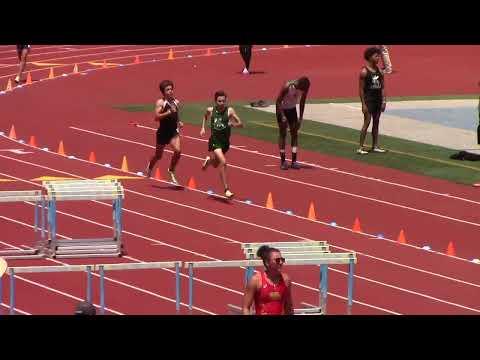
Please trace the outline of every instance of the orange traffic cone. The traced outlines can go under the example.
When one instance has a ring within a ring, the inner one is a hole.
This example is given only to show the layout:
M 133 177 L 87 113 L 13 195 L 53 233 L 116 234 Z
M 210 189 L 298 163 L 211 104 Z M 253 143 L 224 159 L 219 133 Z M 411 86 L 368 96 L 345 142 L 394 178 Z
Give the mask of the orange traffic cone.
M 171 49 L 170 48 L 168 56 L 168 60 L 172 60 L 174 59 L 173 50 Z
M 60 141 L 58 151 L 57 153 L 60 155 L 66 156 L 66 154 L 64 150 L 64 146 L 63 141 Z
M 266 203 L 266 208 L 270 209 L 274 209 L 272 194 L 273 193 L 269 192 L 268 195 Z
M 78 74 L 79 72 L 78 66 L 79 65 L 75 64 L 74 63 L 73 74 Z
M 405 244 L 407 243 L 405 236 L 404 230 L 402 228 L 398 236 L 397 241 L 398 243 Z
M 32 79 L 31 74 L 32 73 L 28 72 L 26 81 L 26 85 L 31 85 L 32 83 Z
M 49 76 L 48 79 L 53 79 L 54 77 L 54 72 L 53 68 L 50 68 Z
M 362 231 L 359 219 L 360 218 L 356 217 L 354 223 L 352 230 L 354 232 L 362 232 Z
M 9 133 L 9 138 L 15 140 L 17 139 L 16 133 L 14 125 L 12 125 Z
M 7 85 L 5 91 L 11 91 L 12 89 L 12 83 L 10 78 L 7 83 Z
M 448 245 L 446 254 L 450 256 L 456 256 L 456 252 L 452 241 L 450 241 Z
M 159 168 L 158 169 L 157 167 L 154 175 L 154 179 L 157 180 L 162 180 L 162 179 Z
M 123 156 L 122 164 L 121 167 L 121 171 L 128 172 L 129 172 L 128 167 L 127 159 L 126 156 Z
M 308 219 L 310 220 L 314 220 L 314 221 L 316 220 L 316 216 L 314 207 L 313 200 L 310 204 L 308 212 Z
M 140 63 L 140 59 L 138 55 L 135 56 L 134 64 L 139 64 Z
M 94 152 L 92 152 L 94 151 L 90 152 L 89 157 L 89 162 L 96 163 L 96 156 Z
M 30 146 L 37 147 L 35 136 L 32 135 L 30 138 L 29 143 Z
M 189 180 L 187 187 L 191 189 L 197 189 L 196 183 L 194 177 L 192 176 Z

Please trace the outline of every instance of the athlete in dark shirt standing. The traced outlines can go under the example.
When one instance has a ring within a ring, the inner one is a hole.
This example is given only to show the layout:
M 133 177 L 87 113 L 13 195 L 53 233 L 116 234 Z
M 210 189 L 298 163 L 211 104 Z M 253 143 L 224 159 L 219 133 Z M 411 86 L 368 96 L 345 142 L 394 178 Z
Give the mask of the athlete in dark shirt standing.
M 175 169 L 181 155 L 180 137 L 178 129 L 184 126 L 180 120 L 178 111 L 179 101 L 174 97 L 173 88 L 173 82 L 169 80 L 165 80 L 160 83 L 159 87 L 163 97 L 156 102 L 155 111 L 155 121 L 159 121 L 159 127 L 156 133 L 156 150 L 154 155 L 149 162 L 146 172 L 148 177 L 150 177 L 156 162 L 161 159 L 166 145 L 170 145 L 173 149 L 173 153 L 168 171 L 173 184 L 178 185 L 178 182 L 175 176 Z
M 385 87 L 383 74 L 378 65 L 381 57 L 381 50 L 376 47 L 370 47 L 365 50 L 364 57 L 367 63 L 361 70 L 359 80 L 359 90 L 362 106 L 362 110 L 364 117 L 364 122 L 360 136 L 360 146 L 356 153 L 364 155 L 369 153 L 364 148 L 364 144 L 368 128 L 371 120 L 373 120 L 372 131 L 372 152 L 383 153 L 387 151 L 378 147 L 379 122 L 381 113 L 385 111 L 386 103 Z

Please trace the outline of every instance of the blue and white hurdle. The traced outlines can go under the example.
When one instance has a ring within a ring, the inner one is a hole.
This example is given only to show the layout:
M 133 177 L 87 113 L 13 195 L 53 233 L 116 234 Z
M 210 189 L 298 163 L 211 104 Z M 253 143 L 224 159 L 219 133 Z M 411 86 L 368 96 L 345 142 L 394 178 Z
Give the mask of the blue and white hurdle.
M 247 260 L 211 261 L 185 262 L 184 267 L 188 269 L 189 283 L 189 310 L 193 310 L 193 300 L 194 294 L 193 281 L 195 268 L 234 268 L 239 267 L 245 269 L 245 282 L 247 282 L 253 274 L 255 267 L 263 267 L 263 261 L 254 259 L 256 250 L 260 246 L 266 244 L 278 248 L 282 253 L 286 260 L 285 266 L 301 266 L 312 265 L 320 267 L 319 275 L 320 279 L 319 284 L 319 304 L 318 308 L 322 314 L 327 314 L 328 274 L 328 265 L 349 265 L 349 271 L 347 289 L 347 314 L 351 314 L 351 310 L 353 303 L 353 290 L 354 266 L 357 261 L 355 252 L 339 253 L 330 253 L 327 242 L 276 242 L 274 243 L 259 243 L 241 244 L 246 256 L 252 258 Z M 235 306 L 229 305 L 230 309 Z
M 122 235 L 122 202 L 124 198 L 124 191 L 122 186 L 118 180 L 71 180 L 67 181 L 44 181 L 43 186 L 46 191 L 45 198 L 47 202 L 48 222 L 48 232 L 49 238 L 48 249 L 45 250 L 50 256 L 59 258 L 104 257 L 121 256 L 123 252 Z M 72 239 L 57 239 L 57 202 L 62 201 L 89 201 L 92 200 L 112 200 L 113 226 L 113 238 Z
M 34 211 L 34 229 L 35 237 L 33 245 L 34 249 L 9 249 L 0 251 L 0 256 L 6 259 L 27 259 L 42 258 L 41 251 L 46 240 L 45 208 L 46 210 L 45 200 L 40 190 L 34 190 L 32 191 L 0 191 L 0 203 L 25 202 L 32 202 L 35 204 Z
M 9 296 L 9 315 L 15 315 L 16 291 L 16 275 L 28 273 L 37 273 L 82 272 L 86 272 L 86 280 L 85 301 L 92 302 L 93 291 L 92 286 L 92 277 L 94 272 L 98 272 L 94 275 L 100 278 L 99 293 L 100 302 L 99 306 L 101 315 L 105 315 L 106 305 L 105 274 L 108 271 L 162 269 L 175 269 L 175 307 L 177 314 L 180 310 L 181 300 L 180 275 L 180 270 L 182 266 L 182 261 L 171 261 L 167 262 L 124 263 L 110 264 L 69 265 L 55 266 L 38 266 L 16 267 L 7 267 L 7 273 L 9 276 L 10 287 Z M 0 278 L 0 300 L 2 297 L 2 282 Z

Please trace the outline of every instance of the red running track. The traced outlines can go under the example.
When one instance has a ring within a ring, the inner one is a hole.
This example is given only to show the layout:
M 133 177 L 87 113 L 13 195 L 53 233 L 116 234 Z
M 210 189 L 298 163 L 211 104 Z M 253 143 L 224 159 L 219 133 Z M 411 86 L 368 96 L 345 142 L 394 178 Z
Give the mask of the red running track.
M 472 198 L 469 188 L 396 172 L 312 153 L 302 154 L 302 159 L 363 174 L 376 172 L 381 179 L 394 178 L 397 184 L 407 184 L 408 188 L 315 168 L 298 172 L 280 173 L 274 166 L 276 159 L 233 149 L 229 155 L 231 181 L 240 198 L 250 197 L 256 204 L 263 204 L 268 191 L 272 191 L 277 208 L 290 209 L 304 217 L 310 199 L 315 201 L 320 220 L 334 220 L 348 229 L 333 228 L 323 224 L 236 202 L 230 205 L 209 199 L 202 193 L 190 191 L 171 191 L 164 183 L 142 180 L 125 181 L 127 192 L 125 220 L 126 238 L 129 256 L 138 260 L 170 260 L 233 259 L 241 257 L 238 242 L 303 238 L 325 240 L 341 249 L 352 249 L 359 252 L 356 282 L 354 313 L 435 313 L 470 314 L 479 312 L 478 298 L 470 295 L 480 284 L 472 263 L 369 237 L 364 234 L 354 234 L 348 230 L 355 216 L 360 215 L 366 233 L 382 232 L 393 240 L 401 227 L 407 228 L 407 239 L 417 245 L 433 231 L 432 247 L 442 250 L 450 235 L 461 232 L 464 246 L 457 245 L 459 256 L 466 258 L 478 249 L 473 245 L 478 218 L 472 215 L 478 204 L 413 189 L 420 188 Z M 95 72 L 85 76 L 50 81 L 41 87 L 21 89 L 0 99 L 6 105 L 1 111 L 8 116 L 8 123 L 1 122 L 6 131 L 12 122 L 25 139 L 35 133 L 40 145 L 56 149 L 59 139 L 64 139 L 67 153 L 86 159 L 90 150 L 96 150 L 98 160 L 120 168 L 121 155 L 127 154 L 131 170 L 141 171 L 151 150 L 152 130 L 129 127 L 128 121 L 144 117 L 112 110 L 111 105 L 129 102 L 138 103 L 146 101 L 144 87 L 130 79 L 151 78 L 160 65 L 176 74 L 181 71 L 183 59 L 161 64 L 147 64 Z M 42 175 L 67 176 L 94 177 L 117 171 L 35 150 L 27 155 L 1 153 L 2 178 L 14 176 L 20 179 L 31 179 Z M 241 297 L 242 270 L 224 272 L 200 271 L 195 303 L 203 312 L 224 313 L 226 302 L 240 303 Z M 146 313 L 173 313 L 174 307 L 172 301 L 159 304 L 158 294 L 166 294 L 156 275 L 143 278 L 136 284 L 131 272 L 110 275 L 138 285 L 144 292 L 118 284 L 113 285 L 111 298 L 117 300 L 115 310 L 122 313 L 136 313 L 122 294 L 133 291 L 143 294 L 157 308 L 143 307 Z M 66 203 L 65 212 L 59 219 L 64 236 L 78 236 L 82 231 L 100 231 L 110 225 L 106 205 L 94 204 L 99 209 L 93 214 L 89 211 Z M 212 170 L 203 175 L 198 168 L 205 151 L 205 143 L 184 136 L 184 155 L 178 174 L 186 180 L 193 175 L 202 190 L 217 186 L 217 175 Z M 295 300 L 316 303 L 318 297 L 316 271 L 288 269 L 296 281 Z M 345 269 L 338 267 L 331 272 L 329 309 L 330 313 L 344 313 L 346 288 Z M 2 221 L 15 231 L 30 231 L 32 205 L 18 204 L 2 214 Z M 234 143 L 267 154 L 275 154 L 272 145 L 234 136 Z M 228 65 L 227 56 L 200 57 L 196 60 L 216 68 Z M 42 117 L 32 116 L 30 107 L 14 107 L 14 103 L 29 103 L 33 101 Z M 35 99 L 40 91 L 58 100 L 55 105 Z M 31 188 L 35 185 L 19 182 L 5 183 L 3 187 Z M 68 125 L 116 137 L 116 139 L 71 129 Z M 287 51 L 274 55 L 277 63 L 288 62 Z M 302 48 L 297 51 L 311 51 L 314 58 L 326 48 Z M 237 75 L 231 92 L 243 92 Z M 184 135 L 196 137 L 197 128 L 187 127 Z M 45 131 L 44 119 L 54 119 L 56 124 Z M 260 75 L 247 80 L 262 82 L 273 77 Z M 2 139 L 2 148 L 13 148 L 10 140 Z M 100 91 L 94 99 L 89 95 L 92 87 Z M 32 119 L 28 127 L 22 127 L 22 118 Z M 173 284 L 173 275 L 158 271 Z M 264 52 L 259 59 L 266 59 L 275 53 Z M 432 224 L 428 233 L 420 222 Z M 196 71 L 200 85 L 204 73 Z M 24 306 L 27 310 L 35 307 L 27 301 Z M 244 238 L 246 227 L 249 238 Z

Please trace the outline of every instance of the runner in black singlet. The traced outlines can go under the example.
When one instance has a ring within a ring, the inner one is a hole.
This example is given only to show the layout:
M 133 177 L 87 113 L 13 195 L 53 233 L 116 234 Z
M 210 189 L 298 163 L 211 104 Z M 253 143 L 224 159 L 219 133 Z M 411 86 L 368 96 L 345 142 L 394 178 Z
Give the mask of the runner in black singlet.
M 168 171 L 173 184 L 178 185 L 178 182 L 175 176 L 175 169 L 181 155 L 180 137 L 178 129 L 184 126 L 180 120 L 178 111 L 179 105 L 179 101 L 174 97 L 173 88 L 173 82 L 169 80 L 165 80 L 160 83 L 160 87 L 163 97 L 156 102 L 155 113 L 155 121 L 159 121 L 159 127 L 156 133 L 156 151 L 148 164 L 146 172 L 147 176 L 150 177 L 156 162 L 162 158 L 163 152 L 166 145 L 170 145 L 172 147 L 173 153 Z

